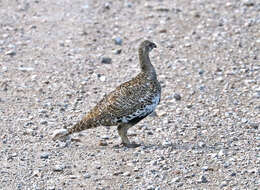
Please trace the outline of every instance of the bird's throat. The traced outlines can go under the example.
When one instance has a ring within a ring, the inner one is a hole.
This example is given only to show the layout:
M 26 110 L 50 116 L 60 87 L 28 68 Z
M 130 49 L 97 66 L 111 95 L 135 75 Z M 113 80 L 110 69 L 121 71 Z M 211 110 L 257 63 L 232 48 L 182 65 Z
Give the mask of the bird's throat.
M 148 52 L 144 52 L 141 50 L 139 50 L 139 60 L 141 68 L 142 71 L 145 72 L 153 74 L 155 74 L 155 70 L 152 64 L 151 63 L 149 56 L 149 53 Z

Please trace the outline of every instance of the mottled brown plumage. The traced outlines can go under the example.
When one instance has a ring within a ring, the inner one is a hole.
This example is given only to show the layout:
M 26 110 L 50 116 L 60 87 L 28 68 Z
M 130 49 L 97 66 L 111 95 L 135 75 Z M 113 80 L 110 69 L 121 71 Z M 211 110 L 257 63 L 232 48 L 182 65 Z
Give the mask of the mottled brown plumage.
M 149 56 L 149 52 L 157 45 L 147 40 L 140 44 L 138 52 L 139 54 L 139 60 L 141 68 L 141 72 L 135 77 L 131 80 L 120 85 L 116 89 L 106 96 L 79 122 L 70 128 L 57 131 L 54 134 L 54 140 L 83 130 L 100 126 L 118 126 L 118 132 L 121 138 L 124 145 L 128 147 L 135 147 L 139 145 L 129 143 L 127 135 L 127 130 L 134 125 L 153 112 L 156 106 L 159 104 L 161 92 L 161 88 L 159 83 L 157 79 L 155 70 L 150 61 Z

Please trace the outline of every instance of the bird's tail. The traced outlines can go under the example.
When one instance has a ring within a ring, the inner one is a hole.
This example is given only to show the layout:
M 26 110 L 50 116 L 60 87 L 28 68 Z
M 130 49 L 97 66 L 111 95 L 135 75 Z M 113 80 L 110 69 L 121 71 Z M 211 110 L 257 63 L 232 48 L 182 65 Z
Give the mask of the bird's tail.
M 84 118 L 73 126 L 69 128 L 60 129 L 53 132 L 52 139 L 54 140 L 63 139 L 70 135 L 71 134 L 76 133 L 82 131 L 86 129 L 94 128 L 98 126 L 96 123 L 86 117 Z

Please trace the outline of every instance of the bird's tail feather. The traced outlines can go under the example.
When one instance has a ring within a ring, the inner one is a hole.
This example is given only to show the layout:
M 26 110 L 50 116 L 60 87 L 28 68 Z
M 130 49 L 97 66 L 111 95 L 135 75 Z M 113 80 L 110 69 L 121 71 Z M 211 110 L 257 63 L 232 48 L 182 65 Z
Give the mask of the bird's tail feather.
M 53 132 L 52 139 L 55 140 L 66 138 L 68 135 L 82 131 L 86 129 L 94 128 L 98 126 L 93 122 L 90 121 L 92 120 L 89 120 L 85 118 L 84 118 L 73 126 L 69 128 L 60 129 Z

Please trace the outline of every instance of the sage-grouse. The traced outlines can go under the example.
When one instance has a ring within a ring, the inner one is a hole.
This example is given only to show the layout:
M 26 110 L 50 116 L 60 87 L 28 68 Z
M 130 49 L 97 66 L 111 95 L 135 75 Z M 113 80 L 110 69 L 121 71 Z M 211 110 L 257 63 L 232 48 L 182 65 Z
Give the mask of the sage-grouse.
M 153 48 L 157 48 L 155 44 L 147 40 L 145 40 L 140 44 L 138 52 L 141 71 L 138 75 L 129 81 L 122 84 L 109 94 L 104 97 L 85 117 L 71 128 L 58 130 L 54 132 L 53 137 L 54 140 L 65 137 L 73 133 L 82 131 L 86 129 L 94 128 L 100 126 L 117 126 L 118 133 L 122 140 L 122 144 L 127 147 L 132 148 L 136 147 L 141 145 L 135 143 L 131 144 L 127 136 L 127 130 L 136 124 L 154 111 L 156 107 L 160 101 L 161 92 L 161 88 L 159 83 L 157 79 L 156 73 L 154 68 L 150 61 L 149 53 Z

